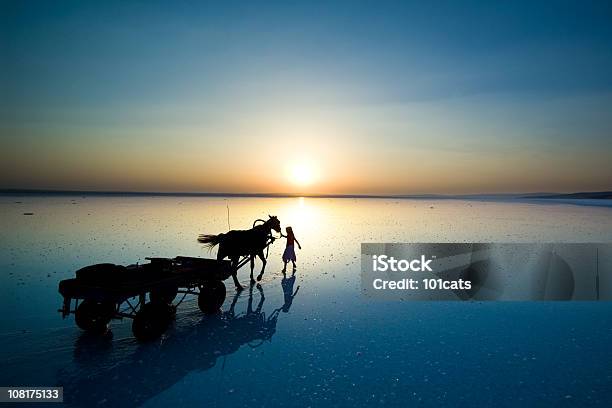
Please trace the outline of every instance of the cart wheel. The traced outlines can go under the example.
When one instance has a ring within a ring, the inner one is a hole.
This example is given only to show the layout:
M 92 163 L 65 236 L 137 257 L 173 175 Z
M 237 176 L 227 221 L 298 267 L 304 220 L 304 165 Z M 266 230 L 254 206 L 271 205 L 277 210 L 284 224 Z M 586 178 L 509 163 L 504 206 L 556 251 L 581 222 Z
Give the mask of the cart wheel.
M 99 333 L 103 333 L 108 329 L 108 325 L 115 312 L 115 306 L 113 303 L 105 302 L 101 302 L 90 300 L 84 300 L 78 307 L 75 313 L 75 321 L 78 327 L 86 331 Z
M 178 287 L 174 286 L 172 287 L 162 288 L 151 291 L 149 297 L 151 302 L 158 302 L 168 304 L 172 303 L 176 297 L 178 292 Z
M 135 337 L 141 341 L 146 341 L 156 339 L 164 333 L 170 323 L 175 308 L 165 303 L 151 302 L 142 306 L 135 316 L 132 325 L 132 330 Z
M 226 298 L 226 289 L 225 284 L 221 281 L 212 281 L 205 284 L 200 288 L 200 292 L 198 298 L 198 305 L 201 311 L 207 314 L 212 314 L 218 312 Z

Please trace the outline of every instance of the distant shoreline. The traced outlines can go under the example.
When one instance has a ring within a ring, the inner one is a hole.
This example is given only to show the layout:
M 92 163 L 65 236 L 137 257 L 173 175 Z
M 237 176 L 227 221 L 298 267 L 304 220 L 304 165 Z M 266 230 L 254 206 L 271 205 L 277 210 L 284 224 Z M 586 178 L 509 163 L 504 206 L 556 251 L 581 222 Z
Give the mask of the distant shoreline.
M 373 194 L 310 194 L 288 193 L 239 193 L 217 192 L 150 192 L 114 191 L 65 190 L 23 189 L 0 189 L 0 195 L 44 195 L 67 196 L 117 196 L 136 197 L 140 196 L 181 197 L 206 197 L 255 198 L 296 198 L 300 197 L 315 198 L 350 198 L 393 199 L 470 199 L 474 200 L 519 199 L 554 200 L 612 200 L 612 191 L 564 193 L 513 193 L 491 194 L 470 194 L 454 195 L 432 194 L 395 195 Z

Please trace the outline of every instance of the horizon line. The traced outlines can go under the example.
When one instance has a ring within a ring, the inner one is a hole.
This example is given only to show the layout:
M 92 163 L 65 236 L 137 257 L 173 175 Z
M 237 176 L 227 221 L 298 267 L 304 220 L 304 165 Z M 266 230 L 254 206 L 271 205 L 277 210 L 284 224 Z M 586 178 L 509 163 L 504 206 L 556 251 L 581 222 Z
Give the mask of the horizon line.
M 150 191 L 126 191 L 104 190 L 75 190 L 53 189 L 0 189 L 0 194 L 7 195 L 15 194 L 32 195 L 67 195 L 132 196 L 205 197 L 233 197 L 238 198 L 242 197 L 265 198 L 336 198 L 411 199 L 443 199 L 500 197 L 511 198 L 587 198 L 612 199 L 612 191 L 574 192 L 570 193 L 548 192 L 526 193 L 482 193 L 460 194 L 329 194 L 313 193 L 309 194 L 299 193 L 229 192 L 172 192 Z

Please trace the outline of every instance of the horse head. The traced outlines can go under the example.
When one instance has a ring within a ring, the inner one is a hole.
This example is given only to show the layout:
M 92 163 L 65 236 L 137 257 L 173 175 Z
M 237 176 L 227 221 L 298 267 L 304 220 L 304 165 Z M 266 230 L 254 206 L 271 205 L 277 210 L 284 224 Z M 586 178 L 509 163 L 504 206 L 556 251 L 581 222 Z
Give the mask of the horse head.
M 277 216 L 273 216 L 269 215 L 269 218 L 267 222 L 266 220 L 266 224 L 272 229 L 279 233 L 281 233 L 281 225 L 279 219 L 278 220 Z

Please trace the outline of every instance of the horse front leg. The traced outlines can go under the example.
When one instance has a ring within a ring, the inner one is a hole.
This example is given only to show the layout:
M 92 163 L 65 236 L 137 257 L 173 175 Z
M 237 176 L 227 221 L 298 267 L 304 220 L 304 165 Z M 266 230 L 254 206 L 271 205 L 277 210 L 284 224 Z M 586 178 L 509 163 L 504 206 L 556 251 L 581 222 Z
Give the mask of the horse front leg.
M 236 291 L 241 291 L 244 289 L 237 279 L 237 266 L 239 261 L 239 257 L 232 257 L 231 260 L 232 276 Z
M 262 268 L 260 273 L 257 277 L 257 281 L 261 281 L 262 278 L 264 273 L 267 262 L 263 250 L 261 250 L 257 256 L 261 259 L 262 263 Z
M 251 254 L 253 255 L 250 255 L 250 280 L 251 286 L 255 284 L 256 281 L 255 280 L 253 276 L 254 267 L 255 263 L 255 255 Z

